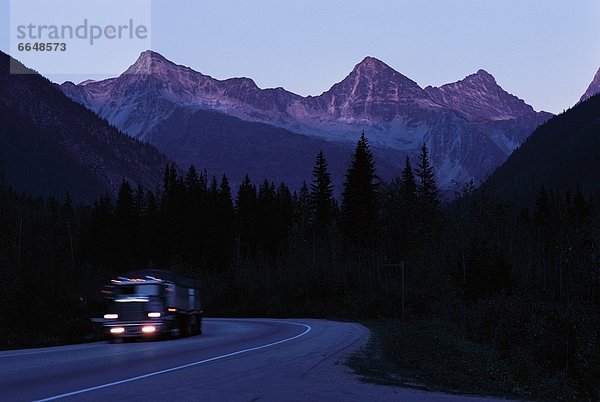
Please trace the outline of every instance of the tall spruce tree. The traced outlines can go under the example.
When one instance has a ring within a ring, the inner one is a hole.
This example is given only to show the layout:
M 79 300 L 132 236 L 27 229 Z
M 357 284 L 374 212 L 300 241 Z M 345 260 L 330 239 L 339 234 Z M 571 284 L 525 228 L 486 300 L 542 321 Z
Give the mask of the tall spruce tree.
M 376 174 L 374 159 L 369 147 L 368 143 L 363 132 L 356 146 L 351 165 L 346 174 L 346 178 L 342 195 L 342 228 L 346 236 L 353 240 L 361 242 L 365 240 L 371 239 L 375 232 L 377 212 L 377 192 L 379 185 L 378 178 Z
M 415 178 L 410 161 L 408 155 L 406 158 L 405 167 L 402 172 L 401 191 L 402 202 L 408 205 L 413 205 L 416 199 L 417 195 L 417 186 Z
M 437 208 L 439 201 L 439 196 L 434 174 L 433 167 L 429 161 L 427 145 L 423 142 L 421 150 L 418 167 L 416 171 L 416 176 L 419 180 L 416 190 L 417 198 L 421 205 L 427 208 Z
M 227 210 L 233 212 L 233 205 L 231 189 L 227 175 L 223 174 L 220 185 L 220 196 L 221 206 Z
M 239 187 L 235 206 L 238 230 L 237 237 L 237 249 L 236 266 L 239 266 L 243 259 L 247 259 L 250 255 L 255 253 L 257 241 L 256 228 L 256 223 L 258 214 L 257 197 L 256 187 L 251 181 L 247 174 Z
M 303 184 L 298 192 L 299 193 L 294 192 L 294 219 L 298 230 L 301 230 L 303 234 L 307 231 L 311 223 L 311 207 L 310 192 L 307 185 L 305 181 L 303 181 Z
M 331 176 L 327 169 L 328 165 L 324 155 L 321 150 L 316 159 L 315 165 L 312 171 L 313 180 L 310 187 L 311 191 L 311 200 L 313 216 L 313 222 L 314 226 L 317 230 L 321 230 L 327 227 L 331 222 L 334 216 L 335 204 L 333 193 L 333 186 Z
M 190 166 L 186 174 L 185 181 L 186 188 L 192 193 L 199 191 L 200 187 L 200 177 L 194 165 L 190 165 Z

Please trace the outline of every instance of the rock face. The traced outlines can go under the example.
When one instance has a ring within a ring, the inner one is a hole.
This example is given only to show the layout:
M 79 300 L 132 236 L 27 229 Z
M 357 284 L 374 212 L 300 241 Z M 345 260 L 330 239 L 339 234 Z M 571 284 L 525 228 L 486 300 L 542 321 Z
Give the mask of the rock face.
M 580 99 L 580 103 L 595 95 L 599 93 L 600 93 L 600 68 L 599 68 L 594 77 L 592 81 L 585 92 Z
M 480 181 L 502 162 L 540 124 L 550 117 L 548 113 L 536 112 L 522 100 L 504 91 L 490 74 L 482 70 L 460 81 L 437 88 L 424 88 L 376 58 L 367 57 L 354 67 L 348 76 L 319 96 L 302 97 L 280 88 L 261 89 L 249 78 L 218 80 L 183 66 L 174 64 L 156 52 L 148 51 L 142 53 L 136 62 L 119 77 L 76 85 L 67 81 L 60 88 L 71 98 L 87 106 L 133 137 L 155 144 L 162 151 L 180 161 L 194 161 L 199 168 L 207 167 L 205 161 L 211 157 L 200 148 L 189 147 L 190 140 L 174 134 L 168 139 L 169 128 L 164 125 L 176 111 L 213 110 L 250 122 L 258 122 L 285 129 L 290 132 L 339 144 L 350 152 L 361 131 L 365 132 L 380 161 L 394 167 L 392 175 L 399 173 L 406 155 L 415 157 L 423 141 L 428 145 L 441 188 L 450 188 L 453 182 Z M 228 143 L 231 148 L 246 146 L 253 139 L 240 136 L 239 143 L 229 137 Z M 185 136 L 205 135 L 202 130 L 187 126 Z M 227 171 L 229 166 L 215 162 L 210 167 Z M 249 155 L 248 165 L 259 163 Z M 194 158 L 181 156 L 184 149 Z M 215 133 L 214 141 L 219 141 L 219 133 Z M 310 172 L 302 172 L 305 178 L 309 178 Z M 299 151 L 281 149 L 283 153 Z M 315 156 L 306 154 L 311 162 Z M 238 174 L 243 175 L 243 165 Z M 160 126 L 160 135 L 155 134 Z
M 123 179 L 127 179 L 134 187 L 136 183 L 153 190 L 160 185 L 168 159 L 151 146 L 124 135 L 95 114 L 67 97 L 48 80 L 37 74 L 16 75 L 9 73 L 9 64 L 14 63 L 21 68 L 26 68 L 0 51 L 0 156 L 6 182 L 18 190 L 23 190 L 33 195 L 52 196 L 62 199 L 69 190 L 74 200 L 80 202 L 90 202 L 107 192 L 115 194 Z M 81 91 L 81 87 L 74 86 L 75 90 Z
M 424 89 L 436 103 L 446 106 L 458 112 L 466 119 L 471 122 L 480 122 L 506 120 L 517 118 L 526 115 L 535 113 L 532 107 L 520 99 L 503 90 L 496 82 L 493 76 L 484 70 L 480 70 L 476 73 L 468 76 L 460 81 L 444 85 L 438 88 L 428 87 Z

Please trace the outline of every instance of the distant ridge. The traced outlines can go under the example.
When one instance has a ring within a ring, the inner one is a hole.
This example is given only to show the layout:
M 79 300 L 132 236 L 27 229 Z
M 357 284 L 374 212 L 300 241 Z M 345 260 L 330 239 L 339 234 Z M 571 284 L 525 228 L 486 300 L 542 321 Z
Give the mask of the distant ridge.
M 436 88 L 422 88 L 415 82 L 376 58 L 369 56 L 357 64 L 345 78 L 320 95 L 303 97 L 281 88 L 261 90 L 250 77 L 219 80 L 170 61 L 158 53 L 149 50 L 141 53 L 137 60 L 120 76 L 100 81 L 76 85 L 67 81 L 61 85 L 62 90 L 71 98 L 85 105 L 131 136 L 157 145 L 159 149 L 179 162 L 194 162 L 198 167 L 225 171 L 229 169 L 227 157 L 218 162 L 202 148 L 194 145 L 201 143 L 195 137 L 207 134 L 200 128 L 188 127 L 186 139 L 175 133 L 170 141 L 168 137 L 171 131 L 164 122 L 173 122 L 172 115 L 184 108 L 190 112 L 196 110 L 212 110 L 249 122 L 258 122 L 285 129 L 290 132 L 339 144 L 350 149 L 363 130 L 376 151 L 376 155 L 398 173 L 407 155 L 415 157 L 423 141 L 428 145 L 440 187 L 447 189 L 470 180 L 479 182 L 501 164 L 512 151 L 518 147 L 537 126 L 553 115 L 545 112 L 537 112 L 522 100 L 502 89 L 491 74 L 481 70 L 459 81 Z M 228 145 L 233 148 L 248 146 L 252 138 L 239 139 L 237 143 L 229 136 Z M 259 162 L 249 155 L 248 165 L 256 166 Z M 242 176 L 244 166 L 240 165 L 237 174 Z M 280 152 L 303 152 L 296 149 L 284 150 Z M 299 177 L 301 171 L 287 173 Z M 312 161 L 314 155 L 303 155 Z M 219 141 L 218 132 L 212 141 Z M 161 136 L 155 135 L 160 126 Z
M 88 203 L 107 192 L 115 194 L 123 179 L 127 179 L 133 186 L 139 185 L 153 190 L 160 185 L 168 159 L 151 146 L 140 142 L 123 134 L 92 112 L 69 99 L 52 83 L 38 74 L 10 74 L 10 64 L 26 69 L 23 65 L 0 51 L 0 153 L 2 161 L 2 168 L 6 182 L 18 190 L 23 190 L 33 195 L 52 196 L 63 199 L 68 191 L 75 201 Z

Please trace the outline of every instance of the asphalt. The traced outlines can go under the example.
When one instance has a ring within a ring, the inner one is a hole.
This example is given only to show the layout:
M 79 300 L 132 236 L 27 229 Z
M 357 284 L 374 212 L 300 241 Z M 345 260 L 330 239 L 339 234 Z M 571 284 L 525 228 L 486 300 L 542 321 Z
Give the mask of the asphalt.
M 322 320 L 218 319 L 206 319 L 200 336 L 162 341 L 110 344 L 105 342 L 38 349 L 31 349 L 0 352 L 0 401 L 64 400 L 105 401 L 347 401 L 472 401 L 486 398 L 429 393 L 421 391 L 361 383 L 359 379 L 343 364 L 348 355 L 368 341 L 369 330 L 358 324 Z

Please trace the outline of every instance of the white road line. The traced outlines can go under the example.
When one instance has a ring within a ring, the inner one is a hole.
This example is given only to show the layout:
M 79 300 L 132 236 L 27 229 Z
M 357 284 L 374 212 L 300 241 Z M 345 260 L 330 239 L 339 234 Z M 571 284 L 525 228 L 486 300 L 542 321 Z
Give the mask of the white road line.
M 225 354 L 179 366 L 157 371 L 134 377 L 92 387 L 58 395 L 49 397 L 35 401 L 36 402 L 40 402 L 51 401 L 76 395 L 114 386 L 139 380 L 179 370 L 230 357 L 253 351 L 263 349 L 287 342 L 294 340 L 303 336 L 312 330 L 310 326 L 305 324 L 287 321 L 275 321 L 278 323 L 285 323 L 305 327 L 305 331 L 295 336 L 260 346 L 241 350 Z

